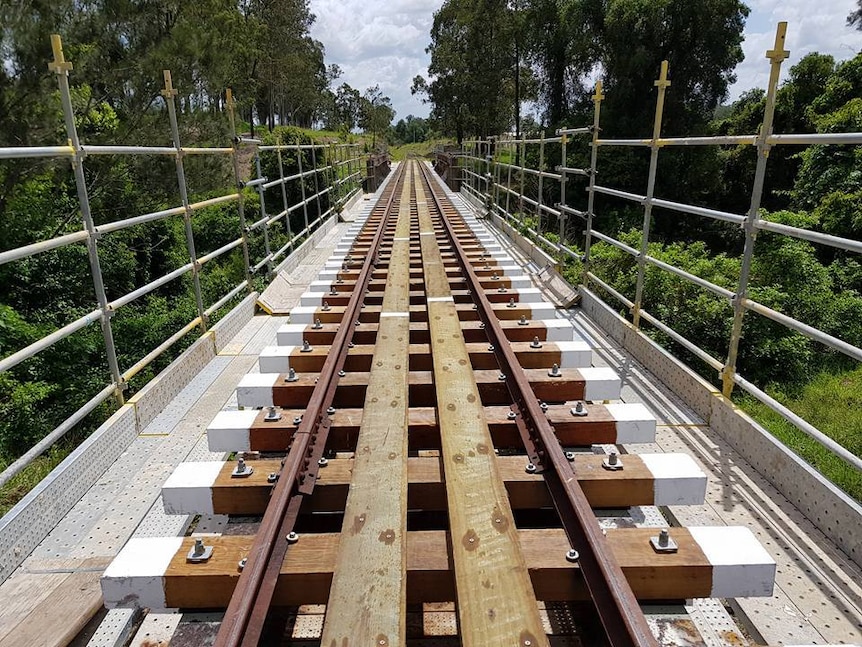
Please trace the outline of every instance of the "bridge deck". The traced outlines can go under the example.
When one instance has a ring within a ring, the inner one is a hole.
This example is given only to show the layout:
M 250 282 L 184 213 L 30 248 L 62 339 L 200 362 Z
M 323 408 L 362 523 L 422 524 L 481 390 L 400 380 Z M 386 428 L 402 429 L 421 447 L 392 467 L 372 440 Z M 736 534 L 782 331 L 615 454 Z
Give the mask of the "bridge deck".
M 0 645 L 64 644 L 87 625 L 75 644 L 112 645 L 128 631 L 137 632 L 131 645 L 156 644 L 174 635 L 173 646 L 197 644 L 217 615 L 156 613 L 148 615 L 139 628 L 130 610 L 103 611 L 98 581 L 102 571 L 130 536 L 147 537 L 227 532 L 227 516 L 165 515 L 159 490 L 176 465 L 185 460 L 222 460 L 226 455 L 208 451 L 205 428 L 219 410 L 236 408 L 235 388 L 243 375 L 258 372 L 257 357 L 266 345 L 276 344 L 276 331 L 287 317 L 260 313 L 248 322 L 160 413 L 14 573 L 0 588 Z M 677 396 L 635 361 L 578 308 L 557 314 L 572 321 L 581 337 L 592 346 L 595 366 L 611 366 L 623 378 L 622 402 L 642 402 L 658 420 L 656 444 L 627 446 L 629 452 L 682 452 L 691 455 L 708 476 L 707 500 L 703 506 L 671 506 L 663 511 L 684 525 L 743 525 L 751 528 L 778 564 L 774 596 L 731 601 L 727 606 L 713 600 L 695 600 L 684 608 L 653 608 L 649 620 L 665 626 L 665 644 L 740 645 L 753 639 L 771 644 L 862 643 L 862 573 L 782 496 Z M 299 301 L 299 297 L 348 227 L 343 223 L 336 225 L 300 264 L 280 277 L 264 298 L 270 311 L 284 314 Z M 608 517 L 606 525 L 664 525 L 655 507 L 633 508 L 629 517 Z M 294 628 L 295 637 L 319 635 L 323 609 L 310 606 Z M 437 626 L 441 634 L 455 619 L 453 608 L 442 606 L 437 609 L 425 608 L 426 626 Z M 502 235 L 501 244 L 531 274 L 539 269 Z M 727 608 L 750 635 L 741 635 Z M 702 638 L 686 632 L 692 625 Z M 370 209 L 371 200 L 356 206 Z

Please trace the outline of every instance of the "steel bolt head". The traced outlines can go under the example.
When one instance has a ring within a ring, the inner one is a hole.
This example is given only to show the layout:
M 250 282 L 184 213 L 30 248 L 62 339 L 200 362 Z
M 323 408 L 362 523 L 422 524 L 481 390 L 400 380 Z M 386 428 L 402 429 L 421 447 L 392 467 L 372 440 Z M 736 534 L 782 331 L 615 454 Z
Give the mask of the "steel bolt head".
M 335 407 L 331 406 L 329 408 L 328 406 L 327 413 L 329 415 L 333 415 L 336 411 Z
M 509 420 L 513 420 L 517 418 L 517 416 L 516 412 L 512 411 L 509 411 L 507 415 L 507 417 Z
M 526 472 L 531 474 L 536 472 L 538 470 L 537 469 L 536 465 L 532 463 L 528 463 L 525 468 Z
M 511 297 L 507 307 L 511 308 L 515 308 L 516 306 L 514 297 Z
M 574 461 L 575 457 L 575 452 L 570 451 L 566 451 L 568 452 L 565 452 L 565 457 L 569 462 Z
M 498 380 L 501 381 L 505 381 L 507 378 L 505 374 L 501 372 L 498 376 Z
M 293 421 L 294 425 L 298 425 L 300 424 L 302 420 L 302 416 L 296 416 Z
M 540 407 L 543 412 L 547 412 L 549 408 L 548 404 L 544 402 L 540 402 Z
M 667 529 L 662 529 L 659 534 L 659 545 L 664 546 L 668 545 L 669 541 L 669 533 Z
M 247 564 L 247 558 L 242 558 L 238 563 L 238 569 L 242 572 Z
M 344 370 L 340 370 L 338 374 L 340 378 L 341 377 L 345 377 L 346 376 L 346 372 Z
M 331 308 L 328 302 L 329 301 L 324 300 L 323 302 L 322 309 L 324 311 L 329 311 Z
M 579 555 L 578 551 L 572 548 L 567 551 L 566 556 L 566 560 L 573 563 L 579 561 Z
M 321 457 L 318 461 L 318 466 L 320 467 L 324 467 L 328 465 L 328 461 L 325 457 Z
M 297 542 L 299 538 L 299 534 L 294 531 L 291 531 L 286 537 L 287 542 L 292 544 Z
M 495 348 L 493 344 L 490 344 L 488 347 L 488 351 L 490 352 L 494 352 Z
M 294 368 L 290 366 L 289 371 L 287 376 L 285 379 L 286 382 L 291 382 L 298 381 L 298 377 Z
M 267 482 L 270 483 L 275 483 L 278 479 L 278 474 L 274 472 L 269 474 L 267 477 Z

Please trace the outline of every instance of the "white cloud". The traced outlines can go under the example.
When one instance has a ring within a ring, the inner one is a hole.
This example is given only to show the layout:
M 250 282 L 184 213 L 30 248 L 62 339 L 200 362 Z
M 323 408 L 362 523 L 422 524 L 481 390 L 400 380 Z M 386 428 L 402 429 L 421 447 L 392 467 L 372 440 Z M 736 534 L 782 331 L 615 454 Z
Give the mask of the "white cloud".
M 770 63 L 765 57 L 767 50 L 772 49 L 777 22 L 788 21 L 788 27 L 785 48 L 790 51 L 790 58 L 783 63 L 782 79 L 787 79 L 787 71 L 807 54 L 813 52 L 833 55 L 838 61 L 850 58 L 862 49 L 862 32 L 846 26 L 846 18 L 856 4 L 850 0 L 765 0 L 749 0 L 751 11 L 746 28 L 743 46 L 745 58 L 736 69 L 737 81 L 730 89 L 731 99 L 736 99 L 744 91 L 754 87 L 765 88 L 769 78 Z
M 409 90 L 413 77 L 418 74 L 426 75 L 429 58 L 424 49 L 429 43 L 433 13 L 442 5 L 442 0 L 311 0 L 311 9 L 317 18 L 311 33 L 326 46 L 326 63 L 337 63 L 344 72 L 342 80 L 362 91 L 376 84 L 391 98 L 399 120 L 407 115 L 426 116 L 430 108 L 411 95 Z M 838 60 L 850 58 L 862 49 L 862 32 L 846 26 L 846 17 L 855 6 L 854 0 L 747 0 L 752 11 L 747 22 L 743 47 L 746 59 L 736 68 L 737 82 L 730 88 L 731 100 L 752 87 L 766 87 L 770 65 L 764 53 L 773 46 L 776 23 L 784 19 L 789 22 L 786 47 L 791 53 L 781 78 L 787 78 L 787 70 L 806 54 L 815 51 L 831 54 Z
M 379 85 L 384 94 L 390 97 L 396 112 L 396 120 L 408 115 L 427 116 L 430 108 L 409 93 L 412 80 L 418 73 L 426 77 L 429 58 L 424 49 L 429 44 L 433 13 L 442 5 L 442 0 L 311 0 L 311 8 L 317 19 L 312 28 L 312 35 L 326 46 L 326 62 L 338 64 L 344 70 L 340 82 L 346 82 L 363 92 L 369 86 Z

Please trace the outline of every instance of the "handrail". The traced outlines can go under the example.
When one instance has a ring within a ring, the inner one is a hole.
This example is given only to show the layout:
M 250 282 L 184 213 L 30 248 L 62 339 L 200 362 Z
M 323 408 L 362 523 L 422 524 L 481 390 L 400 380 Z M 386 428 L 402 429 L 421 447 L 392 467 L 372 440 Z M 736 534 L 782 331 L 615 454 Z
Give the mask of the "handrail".
M 0 487 L 9 481 L 112 395 L 121 403 L 129 381 L 196 328 L 205 332 L 213 315 L 243 293 L 254 291 L 253 279 L 264 267 L 271 268 L 274 261 L 297 246 L 297 242 L 334 216 L 361 187 L 361 171 L 351 172 L 343 179 L 330 178 L 329 170 L 346 165 L 348 169 L 361 168 L 361 144 L 288 144 L 264 145 L 258 140 L 235 136 L 230 147 L 184 147 L 179 142 L 174 95 L 170 72 L 165 72 L 163 95 L 174 146 L 89 145 L 81 142 L 76 131 L 69 82 L 69 67 L 64 57 L 59 36 L 52 38 L 54 60 L 50 68 L 57 76 L 69 140 L 69 145 L 32 147 L 0 147 L 0 159 L 33 159 L 50 157 L 70 159 L 74 167 L 83 220 L 81 229 L 46 240 L 0 251 L 0 265 L 11 263 L 40 253 L 87 241 L 91 272 L 99 302 L 97 308 L 34 342 L 0 359 L 0 374 L 94 323 L 101 321 L 111 375 L 110 383 L 0 474 Z M 92 222 L 83 167 L 88 155 L 154 155 L 172 157 L 176 160 L 181 205 L 97 225 Z M 184 217 L 189 256 L 184 264 L 109 302 L 105 296 L 97 245 L 88 244 L 100 236 L 132 227 L 173 217 Z M 119 366 L 109 319 L 121 308 L 190 272 L 198 310 L 197 316 L 124 371 Z M 189 200 L 186 190 L 186 175 L 182 162 L 184 155 L 221 155 L 236 161 L 236 146 L 251 147 L 256 151 L 256 177 L 239 181 L 220 195 L 196 201 Z M 262 260 L 248 258 L 245 279 L 207 306 L 202 299 L 199 278 L 202 268 L 215 259 L 239 247 L 247 252 L 248 237 L 256 232 L 263 233 L 266 249 Z M 229 204 L 240 210 L 240 226 L 235 239 L 208 253 L 197 256 L 191 222 L 195 213 L 209 207 Z M 242 209 L 245 198 L 242 188 L 256 187 L 260 197 L 263 217 L 251 226 L 243 227 Z M 259 162 L 260 151 L 279 155 L 278 178 L 271 181 L 262 174 Z M 288 242 L 274 253 L 269 250 L 270 229 L 281 219 L 285 220 Z M 272 218 L 264 210 L 265 191 L 274 188 L 283 195 L 284 209 Z M 285 149 L 297 153 L 298 172 L 286 176 L 279 154 Z M 298 233 L 291 232 L 290 215 L 300 209 L 305 213 L 305 227 Z M 302 200 L 289 199 L 285 186 L 296 181 L 302 192 Z M 305 180 L 314 177 L 314 190 L 306 197 Z M 335 182 L 344 195 L 335 200 L 333 189 Z M 308 209 L 316 200 L 312 223 L 308 218 Z M 233 105 L 232 99 L 228 103 L 231 120 Z
M 475 139 L 465 142 L 466 150 L 455 155 L 462 180 L 461 188 L 491 214 L 497 214 L 518 224 L 532 242 L 543 242 L 558 251 L 561 256 L 576 259 L 584 266 L 580 281 L 587 287 L 592 283 L 630 310 L 637 329 L 641 319 L 687 350 L 712 369 L 720 372 L 726 397 L 730 397 L 734 385 L 765 404 L 830 451 L 857 468 L 862 468 L 862 460 L 844 448 L 737 373 L 735 365 L 735 349 L 740 342 L 742 317 L 746 312 L 765 317 L 807 338 L 835 349 L 851 358 L 862 361 L 862 349 L 805 323 L 748 298 L 748 270 L 754 250 L 754 240 L 758 232 L 764 231 L 862 254 L 862 241 L 842 237 L 774 222 L 760 216 L 759 205 L 765 179 L 765 165 L 770 147 L 784 145 L 842 146 L 862 144 L 862 133 L 772 134 L 771 113 L 764 117 L 767 122 L 760 135 L 743 135 L 704 137 L 661 137 L 657 127 L 652 139 L 615 139 L 598 137 L 600 108 L 604 95 L 599 81 L 594 98 L 594 126 L 559 130 L 556 137 Z M 649 185 L 645 195 L 596 184 L 597 168 L 596 150 L 600 147 L 646 147 L 652 150 L 652 169 L 659 149 L 671 146 L 733 146 L 758 145 L 758 171 L 755 175 L 751 209 L 744 215 L 666 200 L 653 196 Z M 651 266 L 707 291 L 734 308 L 734 325 L 730 333 L 728 359 L 722 362 L 642 308 L 641 289 L 632 301 L 596 275 L 591 267 L 590 248 L 595 241 L 601 241 L 621 250 L 635 259 L 639 287 L 643 284 L 645 268 Z M 651 208 L 660 208 L 742 226 L 745 232 L 746 244 L 739 282 L 735 290 L 720 286 L 648 254 L 649 218 Z M 598 194 L 643 205 L 645 222 L 639 250 L 594 228 L 594 197 Z M 589 169 L 569 168 L 565 135 L 593 133 L 591 164 Z M 774 99 L 780 65 L 786 56 L 783 45 L 786 23 L 779 24 L 775 47 L 771 54 L 770 96 Z M 588 198 L 586 209 L 572 207 L 564 185 L 575 175 L 587 176 L 590 181 L 585 191 Z M 565 220 L 572 216 L 584 217 L 587 221 L 584 244 L 586 253 L 579 252 L 566 238 Z M 543 169 L 545 147 L 550 144 L 561 145 L 562 156 L 558 178 Z M 554 211 L 546 207 L 542 179 L 558 180 L 561 197 Z M 540 147 L 540 168 L 526 167 L 528 157 L 520 154 L 521 164 L 514 163 L 516 146 L 523 150 L 527 145 Z M 542 212 L 555 216 L 559 225 L 559 242 L 551 243 L 542 232 Z M 522 214 L 512 214 L 507 206 L 513 197 L 520 206 L 518 211 L 528 211 L 539 218 L 535 229 L 526 224 Z M 523 177 L 539 177 L 539 190 L 525 189 Z M 658 83 L 661 95 L 667 86 L 665 66 Z M 663 106 L 660 101 L 655 110 L 658 124 Z M 506 163 L 499 158 L 508 150 Z

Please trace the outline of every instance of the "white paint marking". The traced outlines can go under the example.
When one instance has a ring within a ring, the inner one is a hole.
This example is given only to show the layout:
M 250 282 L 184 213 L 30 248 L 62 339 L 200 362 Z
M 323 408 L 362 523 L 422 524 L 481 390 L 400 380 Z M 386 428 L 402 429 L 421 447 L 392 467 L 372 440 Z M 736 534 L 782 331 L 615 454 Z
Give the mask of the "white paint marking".
M 585 381 L 585 400 L 592 401 L 599 401 L 620 398 L 621 381 L 619 377 L 612 369 L 605 367 L 590 367 L 578 369 Z
M 656 427 L 656 419 L 642 403 L 613 403 L 605 405 L 616 422 L 617 443 L 621 444 L 634 443 L 655 443 Z
M 664 453 L 666 454 L 640 454 L 641 458 L 654 477 L 654 505 L 660 506 L 667 505 L 700 505 L 704 502 L 707 484 L 707 477 L 692 458 L 686 454 Z
M 259 357 L 259 366 L 261 374 L 282 373 L 288 373 L 290 369 L 290 357 L 296 346 L 267 346 L 262 351 Z
M 219 412 L 207 428 L 208 450 L 215 452 L 221 452 L 244 451 L 250 449 L 250 436 L 249 432 L 259 413 L 254 410 L 239 410 L 235 411 L 225 411 Z
M 183 537 L 147 538 L 137 538 L 133 537 L 124 546 L 105 571 L 101 579 L 101 585 L 105 606 L 111 609 L 121 604 L 158 609 L 166 608 L 163 576 L 182 543 Z
M 772 595 L 776 569 L 775 562 L 748 528 L 742 527 L 692 527 L 688 530 L 703 551 L 713 568 L 711 597 L 767 597 Z
M 247 407 L 259 408 L 273 405 L 273 387 L 279 379 L 280 375 L 276 373 L 266 374 L 255 373 L 253 374 L 248 374 L 242 377 L 236 389 L 238 406 Z
M 225 463 L 221 461 L 207 461 L 203 462 L 186 462 L 178 464 L 161 489 L 164 508 L 167 514 L 214 514 L 212 500 L 212 488 Z

